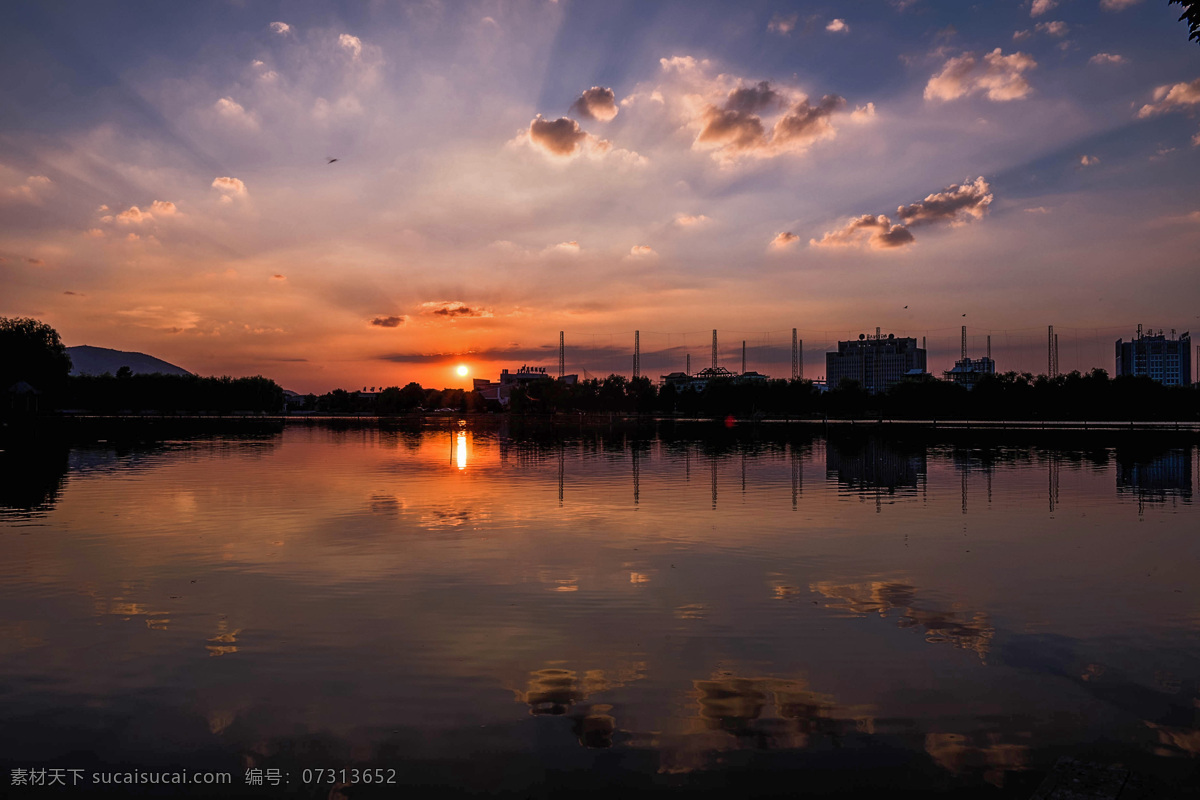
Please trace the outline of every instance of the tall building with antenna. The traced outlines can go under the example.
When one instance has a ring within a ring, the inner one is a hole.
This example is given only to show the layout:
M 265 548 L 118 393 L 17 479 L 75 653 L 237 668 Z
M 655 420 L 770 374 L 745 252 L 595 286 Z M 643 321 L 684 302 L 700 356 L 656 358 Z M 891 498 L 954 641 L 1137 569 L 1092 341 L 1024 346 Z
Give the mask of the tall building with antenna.
M 1143 334 L 1142 326 L 1138 325 L 1136 338 L 1128 342 L 1118 339 L 1115 344 L 1116 366 L 1116 375 L 1146 376 L 1165 385 L 1178 386 L 1190 385 L 1192 379 L 1191 348 L 1190 331 L 1178 336 L 1172 329 L 1169 336 L 1161 329 L 1156 333 L 1152 329 Z
M 926 350 L 918 347 L 916 338 L 897 338 L 891 333 L 885 337 L 877 327 L 875 335 L 860 334 L 858 340 L 838 341 L 838 351 L 826 353 L 826 377 L 829 387 L 835 387 L 843 379 L 849 379 L 857 382 L 870 393 L 881 392 L 907 378 L 924 375 L 926 371 Z

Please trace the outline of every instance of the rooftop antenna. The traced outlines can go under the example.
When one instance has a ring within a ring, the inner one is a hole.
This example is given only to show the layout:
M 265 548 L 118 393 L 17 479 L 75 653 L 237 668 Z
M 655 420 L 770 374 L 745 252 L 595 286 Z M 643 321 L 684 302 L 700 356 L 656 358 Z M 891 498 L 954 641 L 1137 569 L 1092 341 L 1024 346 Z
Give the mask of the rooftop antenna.
M 798 344 L 797 328 L 792 328 L 792 372 L 791 376 L 793 381 L 798 379 L 799 373 Z
M 713 329 L 712 336 L 712 368 L 715 370 L 717 366 L 718 358 L 718 352 L 717 329 Z
M 961 359 L 965 360 L 967 357 L 967 329 L 964 324 L 961 328 Z
M 882 339 L 881 338 L 881 331 L 880 327 L 877 326 L 876 331 L 876 337 L 875 335 L 876 340 Z
M 746 340 L 742 340 L 742 362 L 741 373 L 744 374 L 746 373 Z
M 636 380 L 640 375 L 640 331 L 635 330 L 634 345 L 633 372 L 633 376 Z
M 987 346 L 986 355 L 988 359 L 991 359 L 991 338 L 989 334 L 987 337 Z
M 558 378 L 563 379 L 565 372 L 565 355 L 564 332 L 560 330 L 559 345 Z
M 1141 323 L 1140 322 L 1137 326 L 1137 338 L 1141 340 L 1143 333 L 1142 331 L 1143 327 Z

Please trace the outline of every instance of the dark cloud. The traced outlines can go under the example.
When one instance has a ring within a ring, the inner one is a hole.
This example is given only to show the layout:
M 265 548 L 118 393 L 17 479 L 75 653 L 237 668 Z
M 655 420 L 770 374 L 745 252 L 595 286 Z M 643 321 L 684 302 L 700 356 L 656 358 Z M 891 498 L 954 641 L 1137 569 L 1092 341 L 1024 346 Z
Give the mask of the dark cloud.
M 769 134 L 760 113 L 777 108 L 785 99 L 764 81 L 749 87 L 740 87 L 731 91 L 722 107 L 709 105 L 701 115 L 701 129 L 696 139 L 698 143 L 716 146 L 730 153 L 757 151 L 762 154 L 771 155 L 790 150 L 802 150 L 811 142 L 834 135 L 835 131 L 829 118 L 846 105 L 843 97 L 826 94 L 817 105 L 811 105 L 806 97 L 797 102 L 775 121 Z
M 703 126 L 697 138 L 699 142 L 720 145 L 738 150 L 752 149 L 760 146 L 764 143 L 765 131 L 762 121 L 758 116 L 741 111 L 720 109 L 710 105 L 703 115 Z
M 564 117 L 552 121 L 544 119 L 539 115 L 530 123 L 529 134 L 531 142 L 553 155 L 564 157 L 574 155 L 588 138 L 588 134 L 580 128 L 577 121 Z
M 754 114 L 778 105 L 782 102 L 781 96 L 771 88 L 768 81 L 763 81 L 754 86 L 748 87 L 740 87 L 731 91 L 726 99 L 725 108 L 728 110 Z
M 39 266 L 44 264 L 43 260 L 35 258 L 26 258 L 25 261 L 32 265 Z
M 370 325 L 386 328 L 394 328 L 398 327 L 406 322 L 406 317 L 402 316 L 381 316 L 370 320 Z
M 419 309 L 421 314 L 446 318 L 471 317 L 493 317 L 492 310 L 480 307 L 471 307 L 459 301 L 435 301 L 420 304 Z
M 605 122 L 610 121 L 618 114 L 619 109 L 616 103 L 614 91 L 610 88 L 594 86 L 583 92 L 570 108 L 570 112 L 574 113 L 583 118 Z
M 941 222 L 948 222 L 952 224 L 961 224 L 971 219 L 982 219 L 993 198 L 989 185 L 982 176 L 971 182 L 952 185 L 940 192 L 928 195 L 923 201 L 898 207 L 897 214 L 902 222 L 912 227 Z
M 773 143 L 779 145 L 822 138 L 832 129 L 828 119 L 832 114 L 845 106 L 846 102 L 844 98 L 834 95 L 825 95 L 817 105 L 811 106 L 806 99 L 795 105 L 789 113 L 777 121 L 773 135 Z

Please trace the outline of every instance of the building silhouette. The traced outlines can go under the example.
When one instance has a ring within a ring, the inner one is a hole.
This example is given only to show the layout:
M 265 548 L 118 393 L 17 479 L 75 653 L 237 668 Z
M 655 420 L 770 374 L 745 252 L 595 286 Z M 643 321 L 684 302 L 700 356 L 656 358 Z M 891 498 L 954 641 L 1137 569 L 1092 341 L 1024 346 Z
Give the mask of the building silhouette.
M 909 377 L 923 375 L 926 370 L 926 351 L 918 347 L 916 338 L 896 338 L 893 333 L 884 337 L 877 328 L 874 337 L 861 333 L 858 340 L 838 341 L 838 351 L 826 353 L 826 378 L 829 386 L 834 387 L 844 378 L 856 381 L 869 392 L 881 392 Z
M 1168 338 L 1161 329 L 1156 333 L 1151 329 L 1144 334 L 1139 324 L 1136 338 L 1128 342 L 1118 339 L 1115 344 L 1116 366 L 1116 375 L 1146 376 L 1165 385 L 1185 386 L 1191 383 L 1191 344 L 1189 331 L 1176 338 L 1173 330 Z

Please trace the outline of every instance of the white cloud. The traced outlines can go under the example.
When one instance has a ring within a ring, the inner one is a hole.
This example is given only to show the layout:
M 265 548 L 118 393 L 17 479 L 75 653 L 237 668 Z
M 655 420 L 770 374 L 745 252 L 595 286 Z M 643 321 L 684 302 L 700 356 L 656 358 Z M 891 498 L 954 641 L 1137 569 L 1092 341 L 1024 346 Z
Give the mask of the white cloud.
M 292 30 L 290 25 L 284 22 L 276 21 L 269 24 L 270 30 L 277 34 L 285 35 Z
M 783 35 L 788 35 L 795 29 L 798 19 L 798 14 L 785 15 L 779 14 L 775 14 L 768 24 L 767 31 Z
M 925 99 L 947 101 L 982 91 L 989 100 L 1000 102 L 1024 98 L 1033 90 L 1022 74 L 1037 67 L 1037 63 L 1030 55 L 1020 52 L 1004 55 L 999 47 L 983 56 L 982 64 L 974 53 L 966 53 L 948 60 L 941 71 L 930 79 L 924 93 Z
M 1089 59 L 1089 63 L 1095 65 L 1118 65 L 1127 63 L 1128 59 L 1122 55 L 1106 53 L 1098 53 Z
M 777 251 L 791 249 L 800 241 L 801 237 L 798 235 L 788 231 L 784 231 L 777 234 L 769 244 L 769 248 Z
M 656 257 L 658 254 L 653 248 L 647 245 L 634 245 L 630 251 L 630 257 L 637 258 L 649 258 Z
M 1097 157 L 1084 154 L 1081 158 L 1080 163 L 1083 166 L 1091 166 L 1099 163 L 1100 159 Z
M 211 185 L 213 188 L 217 189 L 220 194 L 221 203 L 232 203 L 235 199 L 242 198 L 248 195 L 247 189 L 243 181 L 234 177 L 219 177 L 214 179 Z
M 258 122 L 252 114 L 246 111 L 244 107 L 230 97 L 222 97 L 214 104 L 214 108 L 220 117 L 234 125 L 253 130 L 258 130 Z
M 825 26 L 825 30 L 831 32 L 848 33 L 850 28 L 843 19 L 835 18 Z
M 144 212 L 137 206 L 131 206 L 130 208 L 116 215 L 115 219 L 119 223 L 128 225 L 131 224 L 139 224 L 153 220 L 153 215 L 148 212 Z
M 39 203 L 53 188 L 53 182 L 46 176 L 36 175 L 29 177 L 17 184 L 4 187 L 2 191 L 4 196 L 16 200 L 33 203 Z
M 344 33 L 339 36 L 338 42 L 340 46 L 352 54 L 356 58 L 361 56 L 363 48 L 362 41 L 358 37 Z
M 1057 6 L 1057 0 L 1033 0 L 1030 11 L 1030 17 L 1038 17 L 1048 12 Z
M 1164 85 L 1156 88 L 1153 94 L 1154 102 L 1143 106 L 1137 113 L 1137 118 L 1145 118 L 1156 114 L 1200 104 L 1200 77 L 1188 83 L 1181 82 L 1171 85 Z
M 1106 11 L 1120 11 L 1131 7 L 1141 2 L 1141 0 L 1101 0 L 1100 7 Z
M 673 221 L 678 227 L 696 227 L 701 226 L 711 221 L 710 218 L 702 214 L 698 215 L 690 215 L 681 213 L 676 215 Z

